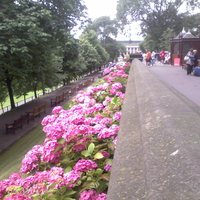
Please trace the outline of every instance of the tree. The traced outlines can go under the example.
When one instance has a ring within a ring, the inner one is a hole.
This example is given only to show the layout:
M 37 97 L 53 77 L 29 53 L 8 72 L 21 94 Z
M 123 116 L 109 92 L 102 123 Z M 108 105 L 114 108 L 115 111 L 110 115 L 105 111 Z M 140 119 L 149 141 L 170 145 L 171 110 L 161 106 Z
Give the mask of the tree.
M 36 84 L 40 81 L 44 90 L 44 85 L 51 79 L 52 80 L 55 76 L 55 71 L 53 50 L 59 48 L 61 52 L 63 51 L 70 31 L 76 24 L 76 20 L 83 18 L 85 6 L 81 4 L 81 0 L 37 0 L 4 0 L 1 2 L 0 15 L 0 65 L 1 69 L 0 74 L 0 81 L 4 81 L 7 86 L 11 104 L 11 108 L 15 107 L 13 95 L 13 86 L 12 84 L 14 80 L 19 80 L 22 78 L 32 80 L 35 88 Z
M 93 22 L 88 25 L 88 29 L 90 29 L 94 30 L 97 34 L 100 40 L 103 41 L 107 38 L 116 38 L 118 33 L 117 22 L 116 20 L 111 20 L 109 16 L 103 16 L 94 20 Z
M 101 60 L 107 57 L 108 57 L 107 53 L 104 51 L 101 45 L 97 35 L 93 30 L 87 30 L 87 32 L 83 33 L 80 37 L 79 42 L 80 40 L 80 55 L 83 59 L 84 57 L 84 63 L 90 73 L 97 67 L 99 67 L 104 64 L 108 60 Z M 104 53 L 105 55 L 102 54 Z
M 2 111 L 4 112 L 3 105 L 6 101 L 8 94 L 6 89 L 6 85 L 5 87 L 4 83 L 1 83 L 0 92 L 0 102 Z
M 126 0 L 119 0 L 117 7 L 117 18 L 122 27 L 125 25 L 129 24 L 133 21 L 140 21 L 141 30 L 143 36 L 149 35 L 149 36 L 154 42 L 155 46 L 155 50 L 159 50 L 159 43 L 160 43 L 159 39 L 165 30 L 166 31 L 168 27 L 172 29 L 176 32 L 180 32 L 183 26 L 183 20 L 185 16 L 184 13 L 180 13 L 181 6 L 185 3 L 190 3 L 193 1 L 179 0 L 174 1 L 170 0 L 153 0 L 150 2 L 146 0 L 131 0 L 127 2 Z
M 184 26 L 185 30 L 190 30 L 193 35 L 197 36 L 200 32 L 200 14 L 198 13 L 199 14 L 189 15 L 184 18 Z
M 118 31 L 118 24 L 116 20 L 111 20 L 109 16 L 104 16 L 97 18 L 97 19 L 90 23 L 86 29 L 86 31 L 90 30 L 94 30 L 98 36 L 98 37 L 100 40 L 102 45 L 105 49 L 106 51 L 109 55 L 109 60 L 114 60 L 118 58 L 119 57 L 119 53 L 123 51 L 125 47 L 123 48 L 121 43 L 118 42 L 114 39 L 117 37 Z
M 160 42 L 161 46 L 160 44 L 160 49 L 165 49 L 166 51 L 170 51 L 170 41 L 173 35 L 175 35 L 174 31 L 172 30 L 174 29 L 168 28 L 167 29 L 167 30 L 163 32 L 162 36 L 161 34 Z

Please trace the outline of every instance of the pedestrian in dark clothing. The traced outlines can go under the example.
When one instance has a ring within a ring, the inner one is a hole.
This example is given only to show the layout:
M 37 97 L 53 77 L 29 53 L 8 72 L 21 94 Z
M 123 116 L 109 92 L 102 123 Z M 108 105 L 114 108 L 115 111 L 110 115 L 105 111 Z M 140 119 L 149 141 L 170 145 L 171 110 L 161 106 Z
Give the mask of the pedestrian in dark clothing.
M 198 66 L 198 59 L 197 50 L 195 50 L 197 49 L 193 50 L 194 56 L 194 68 Z

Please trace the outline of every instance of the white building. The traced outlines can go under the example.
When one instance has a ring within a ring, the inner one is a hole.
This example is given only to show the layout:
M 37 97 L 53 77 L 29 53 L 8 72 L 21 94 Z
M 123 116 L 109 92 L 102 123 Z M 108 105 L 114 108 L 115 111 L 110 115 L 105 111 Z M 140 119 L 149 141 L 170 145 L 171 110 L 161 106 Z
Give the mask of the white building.
M 128 41 L 117 41 L 125 45 L 126 47 L 126 54 L 130 54 L 140 52 L 139 45 L 140 42 L 142 42 L 142 39 L 141 41 L 137 40 L 139 41 L 130 41 L 126 40 Z

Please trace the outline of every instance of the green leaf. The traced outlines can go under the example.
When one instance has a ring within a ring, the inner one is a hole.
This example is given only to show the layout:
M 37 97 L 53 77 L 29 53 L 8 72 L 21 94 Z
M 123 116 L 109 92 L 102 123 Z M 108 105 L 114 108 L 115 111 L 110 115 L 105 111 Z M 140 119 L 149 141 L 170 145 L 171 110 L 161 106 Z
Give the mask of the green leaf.
M 61 159 L 61 163 L 67 163 L 71 160 L 70 159 L 68 156 L 64 156 L 62 160 Z
M 94 155 L 94 160 L 103 158 L 104 157 L 102 153 L 99 152 Z
M 88 153 L 91 155 L 93 152 L 95 147 L 94 143 L 91 143 L 88 147 Z
M 113 159 L 106 159 L 105 162 L 107 164 L 112 164 L 113 163 Z
M 82 153 L 81 154 L 86 157 L 90 156 L 91 155 L 88 150 L 84 150 L 80 152 Z
M 65 168 L 64 173 L 66 173 L 72 170 L 72 167 L 68 166 L 69 167 Z
M 53 151 L 54 153 L 58 152 L 61 148 L 61 146 L 57 146 L 55 150 Z
M 112 142 L 108 144 L 108 148 L 112 150 L 116 149 L 115 148 L 115 144 Z
M 110 179 L 110 174 L 106 173 L 102 175 L 102 179 L 109 181 Z
M 77 193 L 77 192 L 71 189 L 72 190 L 68 190 L 65 192 L 65 196 L 70 196 L 76 193 Z
M 63 138 L 59 138 L 57 141 L 58 144 L 64 144 L 66 140 Z

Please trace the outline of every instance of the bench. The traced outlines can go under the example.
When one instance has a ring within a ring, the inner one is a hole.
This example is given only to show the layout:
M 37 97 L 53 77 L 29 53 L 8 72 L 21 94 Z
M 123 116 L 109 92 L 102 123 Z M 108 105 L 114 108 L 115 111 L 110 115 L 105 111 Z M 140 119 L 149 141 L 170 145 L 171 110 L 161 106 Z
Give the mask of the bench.
M 50 105 L 52 106 L 56 106 L 60 103 L 64 101 L 65 97 L 65 93 L 61 93 L 63 94 L 57 95 L 55 99 L 50 99 Z
M 39 116 L 40 118 L 40 113 L 43 113 L 41 112 L 46 113 L 46 103 L 44 103 L 40 105 L 39 106 L 34 108 L 33 111 L 29 112 L 27 112 L 29 115 L 29 120 L 30 118 L 34 120 L 36 116 Z
M 28 125 L 29 123 L 29 113 L 25 113 L 27 114 L 22 115 L 11 124 L 6 124 L 6 134 L 8 134 L 8 132 L 13 132 L 15 135 L 15 131 L 17 128 L 21 128 L 22 129 L 23 128 L 23 124 L 25 121 Z
M 15 130 L 18 128 L 22 128 L 21 129 L 23 128 L 22 122 L 22 118 L 20 116 L 18 119 L 14 120 L 15 121 L 11 124 L 6 124 L 6 134 L 8 134 L 8 132 L 13 132 L 13 134 L 15 134 Z
M 70 92 L 70 95 L 76 94 L 77 90 L 78 87 L 73 87 Z
M 86 87 L 90 85 L 91 81 L 90 79 L 84 82 L 84 87 Z
M 25 123 L 29 124 L 29 113 L 25 113 L 24 115 L 21 115 L 22 123 L 27 122 Z
M 69 90 L 65 92 L 64 91 L 64 96 L 63 97 L 65 101 L 68 97 L 69 99 L 69 94 L 70 90 Z
M 78 91 L 83 89 L 84 83 L 82 83 L 78 85 L 77 90 Z

